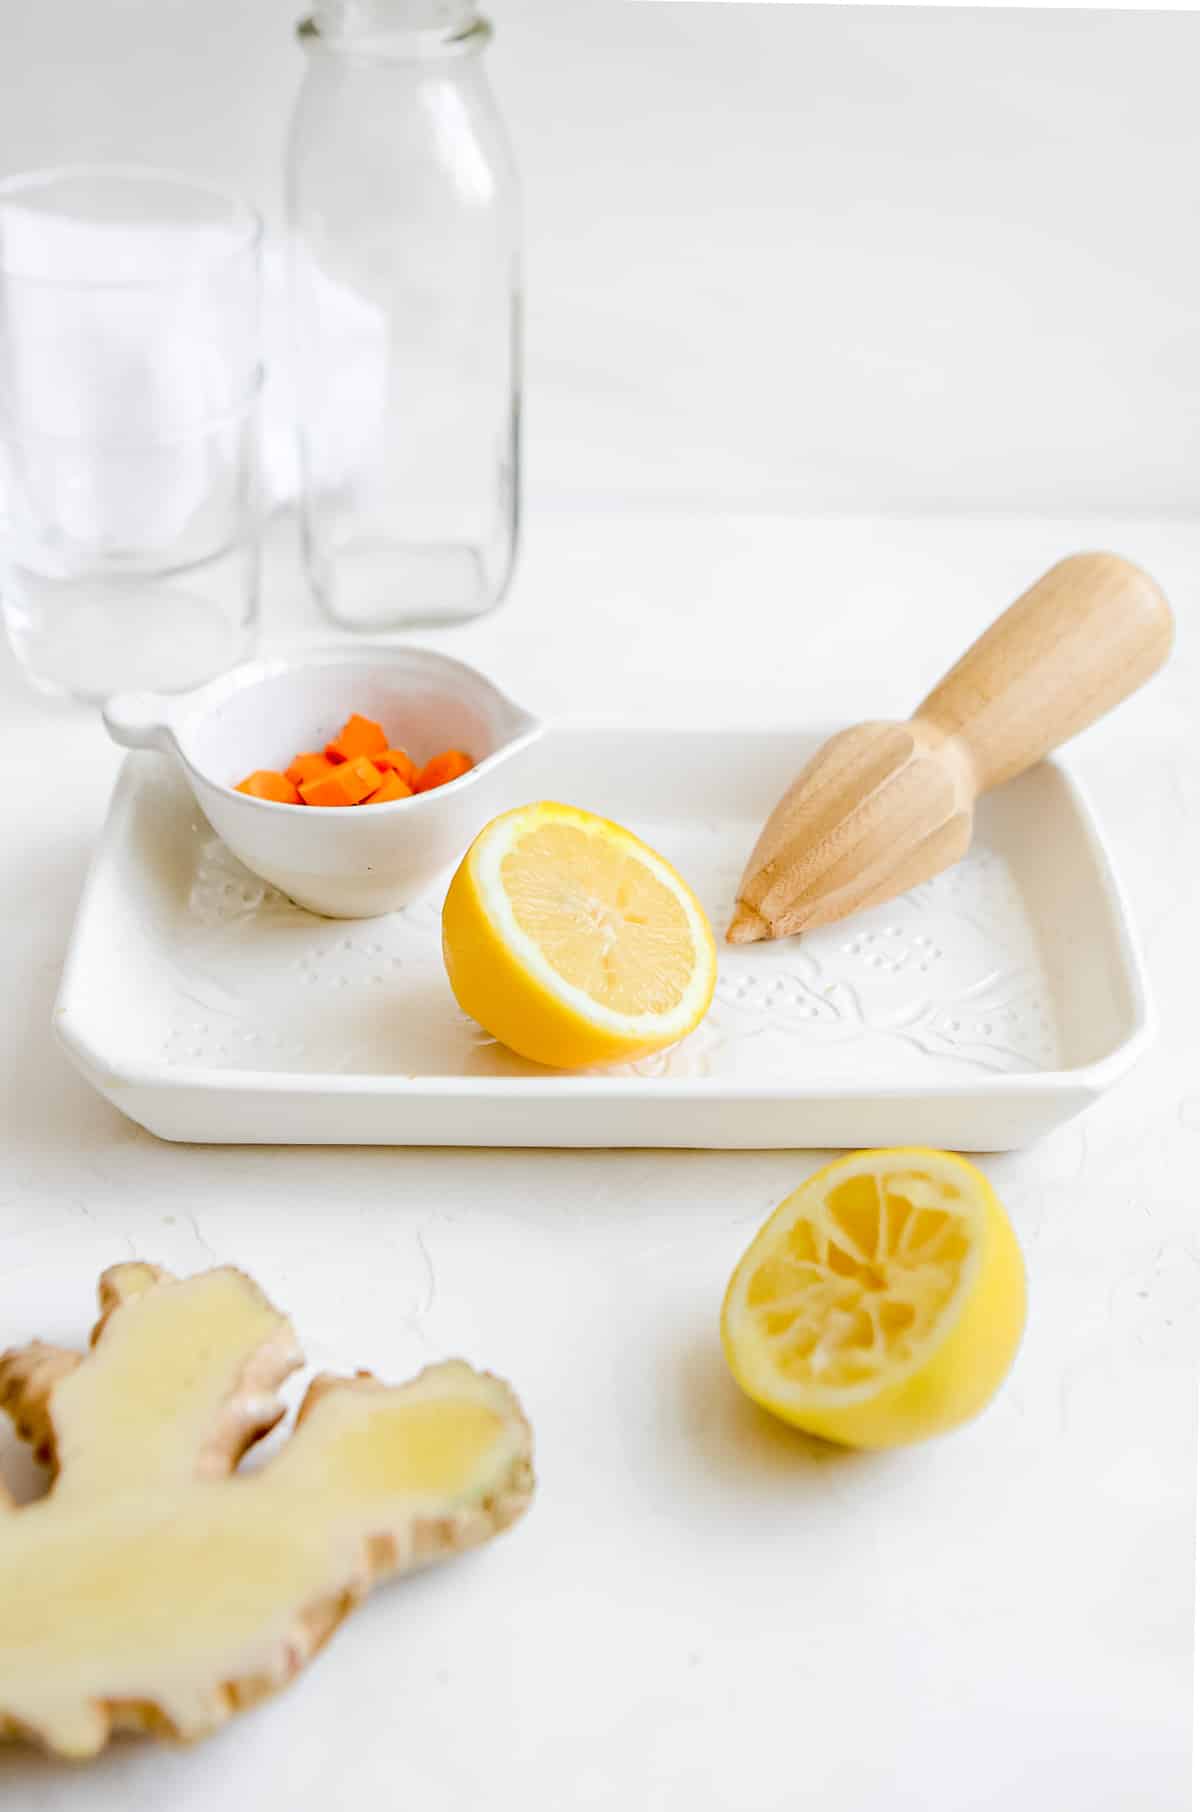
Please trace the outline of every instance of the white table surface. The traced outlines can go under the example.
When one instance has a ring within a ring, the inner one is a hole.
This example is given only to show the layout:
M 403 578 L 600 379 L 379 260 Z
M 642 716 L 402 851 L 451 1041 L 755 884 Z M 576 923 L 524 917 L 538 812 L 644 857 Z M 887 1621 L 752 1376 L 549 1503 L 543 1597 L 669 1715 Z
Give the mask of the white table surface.
M 432 1357 L 458 1352 L 510 1377 L 538 1434 L 540 1497 L 524 1525 L 476 1557 L 379 1593 L 291 1689 L 191 1753 L 126 1741 L 84 1771 L 13 1751 L 0 1756 L 0 1799 L 23 1812 L 271 1812 L 369 1808 L 760 1812 L 812 1804 L 828 1812 L 1184 1812 L 1189 1724 L 1200 1149 L 1200 1039 L 1197 1010 L 1200 764 L 1189 736 L 1200 698 L 1200 528 L 1154 521 L 862 521 L 649 514 L 632 506 L 572 515 L 533 512 L 519 582 L 507 610 L 468 630 L 427 638 L 481 663 L 532 708 L 562 715 L 720 725 L 905 713 L 969 636 L 1062 551 L 1105 544 L 1145 562 L 1176 600 L 1181 639 L 1169 673 L 1079 743 L 1077 761 L 1112 836 L 1147 951 L 1163 1023 L 1157 1048 L 1111 1097 L 1031 1151 L 986 1162 L 1022 1237 L 1032 1281 L 1028 1335 L 1008 1387 L 980 1421 L 938 1445 L 885 1457 L 844 1456 L 789 1434 L 744 1403 L 724 1372 L 715 1327 L 726 1276 L 761 1218 L 817 1163 L 817 1154 L 556 1153 L 182 1148 L 157 1143 L 93 1095 L 52 1043 L 49 1016 L 70 922 L 118 760 L 91 714 L 46 704 L 0 664 L 0 999 L 0 1341 L 83 1339 L 99 1269 L 133 1253 L 185 1272 L 225 1259 L 246 1266 L 293 1317 L 313 1363 L 403 1376 Z M 271 638 L 312 626 L 284 523 L 268 571 Z M 23 1456 L 6 1444 L 0 1466 L 18 1489 L 30 1482 Z

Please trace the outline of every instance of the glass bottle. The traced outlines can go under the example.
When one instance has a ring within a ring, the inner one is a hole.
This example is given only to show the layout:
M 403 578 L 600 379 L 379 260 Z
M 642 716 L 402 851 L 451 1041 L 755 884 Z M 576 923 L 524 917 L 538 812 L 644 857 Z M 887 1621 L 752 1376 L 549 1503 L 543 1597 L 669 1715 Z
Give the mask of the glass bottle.
M 325 613 L 347 629 L 376 630 L 464 621 L 498 604 L 512 575 L 518 525 L 520 358 L 519 201 L 513 158 L 480 58 L 491 31 L 470 0 L 332 0 L 299 28 L 310 61 L 293 120 L 288 163 L 291 280 L 304 542 L 310 579 Z

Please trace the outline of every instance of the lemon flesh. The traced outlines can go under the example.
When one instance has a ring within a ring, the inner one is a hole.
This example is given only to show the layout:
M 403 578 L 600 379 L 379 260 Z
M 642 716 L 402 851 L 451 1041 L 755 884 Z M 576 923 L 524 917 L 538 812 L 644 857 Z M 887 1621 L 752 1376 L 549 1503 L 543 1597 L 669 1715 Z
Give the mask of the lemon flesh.
M 985 1176 L 965 1160 L 947 1153 L 912 1148 L 851 1154 L 817 1173 L 779 1206 L 750 1245 L 731 1278 L 722 1313 L 722 1340 L 732 1372 L 746 1393 L 767 1410 L 810 1433 L 851 1446 L 877 1448 L 906 1444 L 945 1432 L 982 1410 L 1001 1384 L 1017 1352 L 1025 1317 L 1025 1269 L 1011 1224 Z
M 716 974 L 715 945 L 707 918 L 689 887 L 664 859 L 622 827 L 576 808 L 545 802 L 508 812 L 484 827 L 451 882 L 443 911 L 443 956 L 458 1004 L 496 1038 L 532 1060 L 564 1069 L 636 1058 L 675 1042 L 695 1027 L 711 1003 Z

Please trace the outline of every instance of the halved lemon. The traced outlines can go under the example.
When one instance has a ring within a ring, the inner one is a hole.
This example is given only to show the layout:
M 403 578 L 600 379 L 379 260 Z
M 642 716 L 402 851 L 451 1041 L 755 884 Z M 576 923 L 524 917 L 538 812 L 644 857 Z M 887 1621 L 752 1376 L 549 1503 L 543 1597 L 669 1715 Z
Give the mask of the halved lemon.
M 1025 1270 L 1012 1226 L 985 1176 L 965 1159 L 944 1152 L 909 1148 L 854 1153 L 817 1172 L 774 1211 L 734 1271 L 722 1310 L 722 1340 L 734 1377 L 750 1397 L 777 1416 L 813 1434 L 854 1447 L 883 1448 L 942 1434 L 980 1411 L 998 1389 L 1015 1357 L 1025 1319 Z
M 620 825 L 568 806 L 543 801 L 495 818 L 478 836 L 454 876 L 443 909 L 443 953 L 451 987 L 461 1007 L 495 1037 L 528 1059 L 563 1068 L 634 1059 L 675 1042 L 694 1028 L 710 1005 L 717 972 L 711 926 L 690 888 L 664 859 Z

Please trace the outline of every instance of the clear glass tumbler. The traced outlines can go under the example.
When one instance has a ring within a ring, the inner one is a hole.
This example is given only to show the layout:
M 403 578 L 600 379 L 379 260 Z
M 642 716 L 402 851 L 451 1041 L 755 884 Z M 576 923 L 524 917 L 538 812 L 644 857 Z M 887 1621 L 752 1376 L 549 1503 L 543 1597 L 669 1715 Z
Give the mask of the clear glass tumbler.
M 519 206 L 516 170 L 481 57 L 491 31 L 470 0 L 326 0 L 300 29 L 309 64 L 294 116 L 288 161 L 295 365 L 302 471 L 302 519 L 310 579 L 323 610 L 343 627 L 375 630 L 467 620 L 499 602 L 512 574 L 517 537 L 520 368 Z
M 33 682 L 46 691 L 94 700 L 122 688 L 185 689 L 229 667 L 252 650 L 257 624 L 261 518 L 257 460 L 257 412 L 262 380 L 259 311 L 260 222 L 244 204 L 181 177 L 137 167 L 96 165 L 24 175 L 0 184 L 0 605 L 16 656 Z

